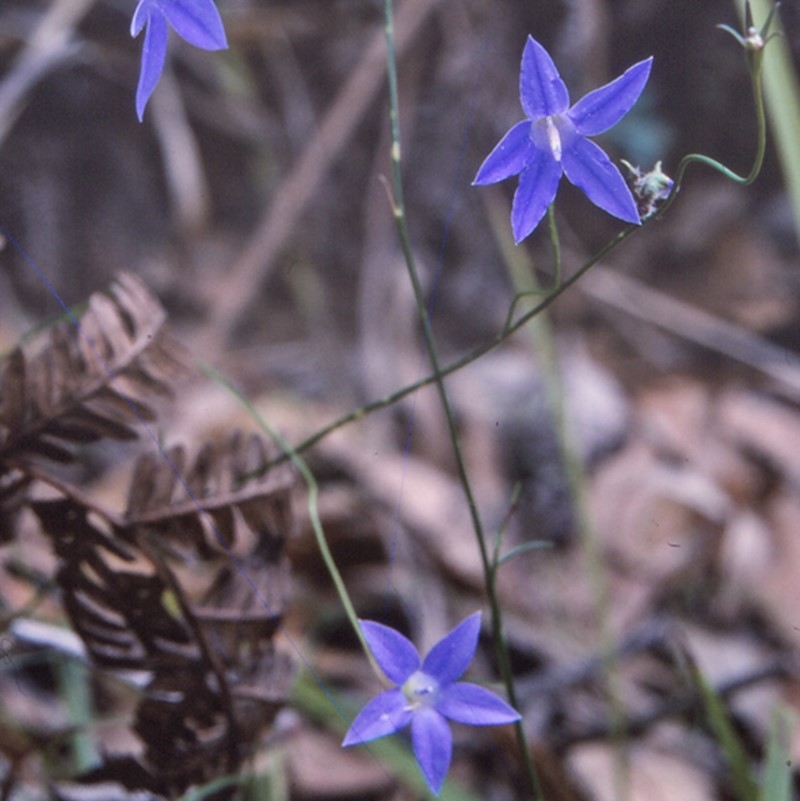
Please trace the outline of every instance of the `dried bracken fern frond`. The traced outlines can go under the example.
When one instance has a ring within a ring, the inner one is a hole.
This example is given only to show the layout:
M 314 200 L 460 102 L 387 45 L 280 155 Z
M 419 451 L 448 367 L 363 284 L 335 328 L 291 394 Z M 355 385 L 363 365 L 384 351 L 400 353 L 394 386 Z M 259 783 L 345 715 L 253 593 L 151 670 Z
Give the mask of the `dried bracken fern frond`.
M 285 466 L 268 470 L 269 456 L 262 438 L 236 434 L 224 443 L 205 446 L 191 459 L 181 446 L 141 457 L 134 468 L 125 514 L 115 514 L 98 507 L 85 493 L 48 473 L 41 464 L 73 461 L 77 445 L 106 439 L 127 440 L 136 438 L 135 422 L 155 420 L 153 396 L 167 395 L 189 360 L 166 330 L 164 310 L 137 278 L 123 273 L 107 292 L 92 295 L 78 323 L 63 321 L 11 353 L 0 366 L 0 545 L 13 539 L 18 511 L 27 506 L 33 512 L 59 560 L 56 578 L 67 615 L 97 668 L 139 673 L 144 686 L 131 726 L 144 745 L 141 754 L 111 755 L 70 789 L 71 797 L 83 797 L 91 784 L 106 782 L 172 799 L 194 785 L 237 772 L 256 746 L 258 737 L 286 700 L 292 676 L 292 663 L 273 643 L 288 597 L 288 564 L 284 547 L 291 528 L 291 470 Z M 38 480 L 50 485 L 47 498 L 28 491 Z M 220 799 L 231 794 L 227 789 L 213 796 Z
M 137 434 L 130 424 L 139 420 L 151 421 L 156 418 L 149 399 L 153 394 L 169 396 L 171 383 L 184 371 L 187 358 L 165 327 L 165 311 L 137 277 L 122 272 L 107 292 L 93 293 L 78 324 L 66 320 L 51 327 L 29 347 L 15 349 L 5 360 L 0 373 L 0 471 L 41 459 L 64 463 L 73 460 L 73 446 L 102 439 L 133 440 Z
M 191 650 L 191 633 L 184 623 L 172 616 L 163 603 L 168 589 L 156 573 L 152 564 L 133 543 L 125 542 L 124 531 L 107 523 L 74 499 L 62 499 L 32 502 L 31 507 L 38 517 L 45 532 L 52 541 L 61 566 L 56 577 L 63 592 L 63 602 L 75 630 L 82 638 L 93 661 L 101 667 L 149 671 L 174 664 L 176 653 L 181 652 L 181 659 L 200 661 L 198 649 Z
M 140 459 L 133 474 L 126 515 L 116 521 L 88 508 L 80 498 L 62 498 L 31 503 L 61 562 L 57 577 L 70 620 L 96 664 L 103 668 L 146 671 L 149 679 L 136 713 L 134 729 L 145 746 L 138 770 L 120 771 L 116 777 L 138 776 L 136 789 L 155 791 L 169 797 L 191 786 L 237 770 L 253 750 L 258 736 L 286 700 L 292 673 L 290 661 L 275 649 L 273 641 L 288 596 L 288 569 L 284 546 L 291 527 L 290 498 L 293 476 L 287 467 L 264 471 L 269 455 L 260 437 L 235 435 L 223 444 L 204 448 L 190 461 L 182 447 Z M 106 779 L 115 777 L 111 760 L 102 773 Z

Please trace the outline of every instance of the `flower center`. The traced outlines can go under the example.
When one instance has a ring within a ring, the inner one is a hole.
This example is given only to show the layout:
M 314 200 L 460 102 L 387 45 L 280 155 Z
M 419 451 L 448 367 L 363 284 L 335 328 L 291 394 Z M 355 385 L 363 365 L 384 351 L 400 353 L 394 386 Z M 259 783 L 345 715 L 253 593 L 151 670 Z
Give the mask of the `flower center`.
M 554 157 L 557 162 L 561 162 L 562 150 L 561 137 L 558 129 L 554 121 L 553 117 L 546 117 L 547 135 L 549 145 Z
M 410 708 L 415 708 L 421 705 L 434 705 L 438 694 L 439 684 L 435 679 L 420 671 L 416 671 L 407 680 L 401 688 L 403 693 L 408 701 Z
M 531 138 L 536 146 L 541 149 L 549 150 L 556 162 L 561 162 L 563 146 L 564 122 L 564 115 L 551 115 L 553 116 L 544 117 L 534 121 L 531 131 Z

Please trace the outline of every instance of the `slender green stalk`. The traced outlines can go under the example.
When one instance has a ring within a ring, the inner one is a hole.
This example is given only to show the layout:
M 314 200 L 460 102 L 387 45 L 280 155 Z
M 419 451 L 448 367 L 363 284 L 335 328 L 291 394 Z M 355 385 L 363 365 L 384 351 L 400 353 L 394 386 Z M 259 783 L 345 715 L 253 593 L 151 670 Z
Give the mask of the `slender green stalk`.
M 688 167 L 693 163 L 703 164 L 718 171 L 731 180 L 747 186 L 756 179 L 762 167 L 766 145 L 766 122 L 760 69 L 750 73 L 758 128 L 756 150 L 753 166 L 747 176 L 740 176 L 712 158 L 699 154 L 690 154 L 681 159 L 672 191 L 656 212 L 643 220 L 641 226 L 629 225 L 616 235 L 570 277 L 556 282 L 553 290 L 538 303 L 514 321 L 514 314 L 517 304 L 527 293 L 515 297 L 512 301 L 505 325 L 494 338 L 434 372 L 381 398 L 364 405 L 333 421 L 295 446 L 296 452 L 302 452 L 316 444 L 337 429 L 393 404 L 418 390 L 454 373 L 492 351 L 552 304 L 576 283 L 587 272 L 631 236 L 642 231 L 665 214 L 676 198 Z M 393 155 L 396 159 L 396 170 L 399 176 L 400 140 L 393 147 Z M 396 72 L 389 77 L 396 97 Z M 556 265 L 560 265 L 560 259 L 556 259 Z M 396 108 L 392 113 L 396 117 Z
M 368 659 L 377 675 L 383 675 L 372 654 L 361 629 L 356 612 L 340 572 L 330 551 L 318 513 L 318 486 L 310 469 L 294 447 L 264 419 L 250 401 L 223 376 L 208 364 L 197 362 L 198 368 L 214 381 L 225 387 L 292 462 L 302 477 L 308 489 L 308 505 L 309 517 L 319 550 L 332 579 L 346 614 Z
M 684 157 L 679 164 L 676 179 L 676 185 L 681 184 L 686 170 L 691 163 L 699 163 L 714 169 L 730 180 L 744 186 L 749 186 L 756 180 L 762 168 L 766 149 L 766 121 L 763 100 L 763 91 L 760 71 L 751 74 L 751 81 L 757 119 L 757 145 L 756 154 L 751 168 L 747 175 L 742 176 L 727 167 L 720 162 L 708 156 L 694 153 Z M 658 216 L 665 212 L 675 196 L 674 191 L 657 215 Z
M 522 289 L 515 284 L 516 293 L 509 307 L 504 328 L 508 327 L 513 321 L 517 306 L 524 298 L 547 296 L 557 290 L 561 282 L 562 268 L 560 241 L 554 215 L 554 206 L 552 203 L 548 208 L 548 221 L 554 264 L 552 284 L 550 287 L 541 287 L 537 282 L 528 289 Z M 514 259 L 513 253 L 517 250 L 516 246 L 508 236 L 501 239 L 495 238 L 507 265 Z M 501 222 L 497 204 L 488 204 L 488 213 L 493 231 L 498 232 L 508 216 L 507 214 Z M 488 193 L 483 194 L 488 197 Z
M 695 163 L 702 164 L 718 172 L 730 180 L 744 186 L 749 186 L 756 180 L 762 168 L 766 149 L 767 130 L 762 81 L 764 48 L 772 36 L 769 31 L 775 8 L 769 16 L 762 30 L 761 46 L 756 49 L 750 49 L 745 45 L 750 32 L 746 30 L 742 37 L 727 26 L 720 26 L 733 35 L 745 47 L 757 124 L 757 137 L 756 152 L 752 166 L 747 175 L 740 175 L 713 158 L 705 155 L 693 153 L 687 155 L 680 161 L 672 191 L 661 207 L 651 218 L 654 219 L 662 217 L 673 203 L 681 185 L 686 171 L 690 164 Z
M 317 488 L 312 475 L 299 455 L 333 431 L 372 412 L 390 405 L 425 386 L 435 383 L 442 404 L 453 448 L 460 482 L 464 490 L 483 565 L 499 667 L 510 702 L 518 707 L 496 586 L 498 560 L 491 558 L 466 469 L 451 407 L 444 383 L 444 378 L 478 359 L 498 346 L 552 304 L 590 269 L 628 238 L 665 214 L 677 195 L 687 169 L 691 163 L 704 164 L 740 184 L 748 185 L 755 180 L 763 164 L 766 142 L 766 128 L 759 68 L 750 70 L 758 127 L 758 138 L 754 163 L 748 175 L 740 176 L 716 160 L 700 154 L 689 154 L 680 162 L 672 191 L 659 209 L 638 226 L 628 225 L 568 278 L 560 282 L 560 251 L 557 233 L 551 224 L 551 240 L 555 253 L 556 279 L 553 290 L 527 311 L 514 320 L 516 305 L 528 292 L 519 293 L 513 300 L 505 325 L 493 339 L 445 366 L 441 364 L 410 242 L 405 211 L 401 167 L 401 150 L 396 61 L 394 42 L 392 0 L 385 0 L 385 19 L 392 142 L 392 208 L 414 295 L 432 368 L 431 374 L 384 397 L 363 406 L 336 420 L 293 447 L 269 427 L 248 401 L 223 379 L 207 367 L 206 372 L 228 386 L 282 449 L 284 455 L 278 461 L 291 458 L 309 487 L 309 508 L 317 542 L 347 613 L 376 672 L 380 673 L 360 630 L 352 603 L 328 547 L 316 511 Z M 521 723 L 516 726 L 522 756 L 525 760 L 534 798 L 542 801 L 541 787 Z
M 548 224 L 552 249 L 553 249 L 554 281 L 553 288 L 557 287 L 560 283 L 561 279 L 562 262 L 561 253 L 560 239 L 556 222 L 554 205 L 552 202 L 548 208 Z
M 714 688 L 705 678 L 697 666 L 693 666 L 694 677 L 700 697 L 704 704 L 707 721 L 717 740 L 727 764 L 728 780 L 734 791 L 734 795 L 741 801 L 758 801 L 758 787 L 750 769 L 750 759 L 742 741 L 738 735 L 722 700 Z
M 616 793 L 618 799 L 625 798 L 625 778 L 628 772 L 624 757 L 625 721 L 616 679 L 617 664 L 614 633 L 611 624 L 609 584 L 601 547 L 589 515 L 584 468 L 567 418 L 563 382 L 552 327 L 546 314 L 540 313 L 529 328 L 531 345 L 539 360 L 545 387 L 547 406 L 552 422 L 565 475 L 586 571 L 591 585 L 606 693 L 611 711 L 619 765 Z M 505 207 L 500 213 L 496 204 L 489 214 L 495 239 L 518 297 L 541 294 L 533 263 L 526 250 L 515 247 L 507 222 L 508 215 Z M 547 212 L 554 260 L 554 276 L 560 272 L 559 236 L 552 205 Z
M 800 129 L 800 86 L 786 37 L 778 36 L 765 55 L 763 68 L 768 116 L 793 211 L 796 229 L 800 237 L 800 150 L 797 146 L 797 133 Z M 750 0 L 757 18 L 766 20 L 776 7 L 772 0 Z M 743 7 L 740 0 L 734 0 L 737 11 L 744 23 Z M 776 20 L 776 26 L 780 31 L 780 23 Z
M 396 55 L 394 45 L 393 12 L 392 0 L 385 0 L 385 22 L 392 145 L 391 150 L 393 181 L 393 213 L 415 299 L 426 347 L 433 370 L 433 382 L 436 387 L 445 417 L 452 446 L 459 480 L 464 492 L 482 563 L 490 608 L 497 660 L 510 703 L 518 707 L 513 675 L 502 623 L 502 615 L 496 588 L 496 575 L 493 569 L 485 534 L 464 460 L 454 416 L 445 385 L 436 342 L 431 326 L 425 298 L 412 250 L 405 211 L 402 173 Z M 533 795 L 538 801 L 543 798 L 538 777 L 521 720 L 515 726 L 521 753 L 525 763 Z
M 649 221 L 645 221 L 641 227 L 629 226 L 617 235 L 573 274 L 556 287 L 553 291 L 516 320 L 509 319 L 501 330 L 495 337 L 447 365 L 440 368 L 439 377 L 443 378 L 454 373 L 492 351 L 552 304 L 582 278 L 581 277 L 619 245 L 623 241 L 646 225 Z M 296 452 L 301 453 L 312 447 L 339 428 L 362 419 L 370 414 L 393 404 L 424 387 L 431 385 L 436 381 L 436 374 L 432 373 L 381 398 L 366 404 L 338 418 L 294 446 Z M 290 457 L 285 454 L 274 461 L 284 461 Z M 519 299 L 515 298 L 513 302 L 517 303 Z

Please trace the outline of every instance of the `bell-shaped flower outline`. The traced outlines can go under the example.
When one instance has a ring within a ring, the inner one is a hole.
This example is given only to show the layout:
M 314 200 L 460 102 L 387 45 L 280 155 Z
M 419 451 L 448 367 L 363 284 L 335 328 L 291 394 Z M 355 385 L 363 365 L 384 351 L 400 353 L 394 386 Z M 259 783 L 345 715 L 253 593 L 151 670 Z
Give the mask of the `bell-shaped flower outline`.
M 135 38 L 146 28 L 143 47 L 140 74 L 136 95 L 136 108 L 138 119 L 142 121 L 146 106 L 159 81 L 165 62 L 170 27 L 189 43 L 201 49 L 210 50 L 226 49 L 228 45 L 224 27 L 218 10 L 213 0 L 140 0 L 134 12 L 131 24 L 131 36 Z
M 633 224 L 641 223 L 633 196 L 620 172 L 601 148 L 587 137 L 603 133 L 619 122 L 637 101 L 648 80 L 653 61 L 652 57 L 635 64 L 615 80 L 595 90 L 570 107 L 568 90 L 549 54 L 534 38 L 529 35 L 523 53 L 520 77 L 521 104 L 527 118 L 511 128 L 485 160 L 473 181 L 473 186 L 491 184 L 519 174 L 519 184 L 513 200 L 511 219 L 515 241 L 517 245 L 533 232 L 554 200 L 562 175 L 583 191 L 594 204 L 616 217 Z
M 427 783 L 435 794 L 439 794 L 451 762 L 452 752 L 452 735 L 447 720 L 477 726 L 509 724 L 520 719 L 520 715 L 509 705 L 489 690 L 471 683 L 457 681 L 467 669 L 474 656 L 480 631 L 481 615 L 479 611 L 467 618 L 438 642 L 422 661 L 416 648 L 406 637 L 390 627 L 371 621 L 359 621 L 365 638 L 378 665 L 394 687 L 380 694 L 366 705 L 353 721 L 343 741 L 342 746 L 356 745 L 398 732 L 410 724 L 413 750 Z

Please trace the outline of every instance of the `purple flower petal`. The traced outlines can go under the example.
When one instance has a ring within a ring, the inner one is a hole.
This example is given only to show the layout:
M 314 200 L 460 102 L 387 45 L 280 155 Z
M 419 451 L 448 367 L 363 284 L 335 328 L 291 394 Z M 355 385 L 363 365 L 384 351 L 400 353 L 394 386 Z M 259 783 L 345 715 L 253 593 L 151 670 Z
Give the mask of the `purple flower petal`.
M 474 684 L 461 682 L 450 686 L 442 691 L 436 703 L 436 709 L 445 717 L 460 723 L 477 726 L 506 724 L 520 720 L 520 715 L 508 704 L 489 690 Z
M 224 49 L 228 47 L 225 31 L 218 9 L 212 0 L 162 0 L 161 6 L 164 15 L 169 23 L 181 37 L 191 44 L 199 48 L 207 50 L 215 50 Z
M 348 746 L 370 741 L 397 732 L 408 724 L 411 719 L 412 714 L 405 697 L 400 689 L 394 689 L 382 693 L 367 704 L 355 718 L 347 732 L 341 746 Z
M 575 104 L 567 113 L 581 135 L 596 135 L 604 132 L 620 121 L 637 101 L 648 80 L 653 61 L 652 57 L 634 65 L 615 80 L 588 94 Z
M 520 173 L 532 156 L 535 147 L 531 139 L 531 121 L 525 120 L 511 128 L 485 160 L 478 172 L 472 185 L 483 185 L 495 183 Z
M 535 40 L 529 35 L 523 53 L 520 80 L 520 96 L 523 109 L 528 119 L 533 120 L 565 112 L 569 105 L 569 93 L 549 53 Z
M 140 0 L 134 12 L 131 23 L 131 35 L 134 39 L 137 37 L 147 22 L 150 15 L 155 5 L 156 0 Z
M 496 695 L 474 684 L 454 682 L 467 668 L 474 655 L 480 631 L 481 613 L 475 613 L 453 629 L 433 647 L 420 668 L 418 653 L 411 642 L 393 629 L 372 621 L 359 621 L 369 646 L 384 672 L 394 681 L 404 686 L 384 692 L 367 704 L 352 723 L 342 743 L 346 746 L 367 742 L 399 731 L 410 723 L 414 753 L 425 778 L 433 792 L 438 796 L 450 765 L 452 753 L 452 736 L 447 719 L 474 725 L 505 724 L 519 719 L 518 713 Z M 556 184 L 562 168 L 550 157 L 558 172 Z
M 561 175 L 565 173 L 571 182 L 582 189 L 592 202 L 609 213 L 631 223 L 640 223 L 634 199 L 623 178 L 604 152 L 585 137 L 602 133 L 618 122 L 637 101 L 649 78 L 653 59 L 646 59 L 632 66 L 620 77 L 583 98 L 570 109 L 568 91 L 547 51 L 529 35 L 524 48 L 520 78 L 520 97 L 527 119 L 512 128 L 484 161 L 473 183 L 479 185 L 494 183 L 518 173 L 521 177 L 514 197 L 511 220 L 517 245 L 534 230 L 555 198 Z
M 404 636 L 390 627 L 371 621 L 359 621 L 363 632 L 374 658 L 388 679 L 398 686 L 402 685 L 420 666 L 420 657 L 414 645 Z
M 534 157 L 520 176 L 519 185 L 514 196 L 511 219 L 515 242 L 518 244 L 533 232 L 555 198 L 562 173 L 562 164 L 556 161 L 549 150 L 536 149 Z
M 478 612 L 465 619 L 434 646 L 425 658 L 421 667 L 422 672 L 436 680 L 443 687 L 455 681 L 465 672 L 473 658 L 477 645 L 482 615 Z
M 569 181 L 582 190 L 592 202 L 610 214 L 630 223 L 640 224 L 640 220 L 635 200 L 622 175 L 603 150 L 591 141 L 578 135 L 562 153 L 562 165 Z
M 139 121 L 142 122 L 145 107 L 157 84 L 163 69 L 166 55 L 168 36 L 167 22 L 157 8 L 149 7 L 141 13 L 147 14 L 147 25 L 142 52 L 141 70 L 136 95 L 136 108 Z
M 432 791 L 438 796 L 451 762 L 452 750 L 452 736 L 449 726 L 444 718 L 432 708 L 419 708 L 415 713 L 412 722 L 412 742 L 415 755 L 425 777 Z

